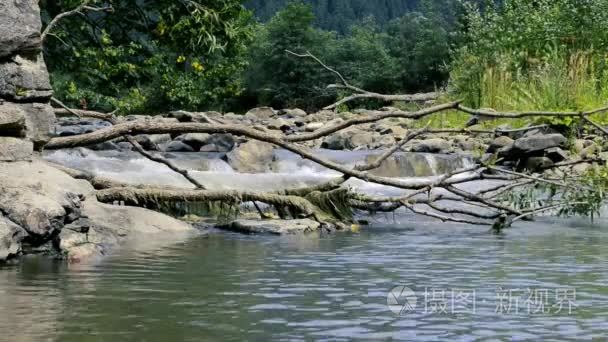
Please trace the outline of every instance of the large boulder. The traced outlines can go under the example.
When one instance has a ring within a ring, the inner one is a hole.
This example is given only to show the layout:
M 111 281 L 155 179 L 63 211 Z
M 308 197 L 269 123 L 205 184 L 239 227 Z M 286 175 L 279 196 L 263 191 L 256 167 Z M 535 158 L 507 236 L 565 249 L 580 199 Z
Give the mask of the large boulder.
M 2 261 L 18 256 L 21 251 L 21 244 L 24 239 L 27 235 L 24 229 L 10 221 L 9 219 L 4 217 L 0 214 L 0 261 Z
M 190 146 L 196 151 L 200 150 L 201 147 L 207 144 L 207 142 L 210 138 L 210 134 L 204 133 L 188 133 L 180 136 L 175 139 L 176 140 L 180 141 Z
M 43 59 L 41 55 L 32 60 L 17 55 L 12 58 L 10 62 L 0 64 L 0 98 L 21 102 L 26 101 L 30 102 L 35 101 L 45 102 L 51 97 L 52 91 L 47 70 Z
M 504 154 L 513 157 L 518 157 L 542 154 L 543 151 L 550 148 L 563 146 L 568 140 L 561 134 L 537 134 L 520 138 L 515 141 L 510 149 L 504 152 Z
M 0 58 L 4 58 L 16 54 L 17 52 L 34 54 L 40 51 L 40 39 L 41 25 L 40 12 L 37 0 L 4 0 L 0 2 Z
M 222 228 L 248 234 L 269 234 L 278 235 L 307 233 L 320 231 L 322 225 L 318 222 L 310 219 L 284 220 L 256 220 L 240 219 L 219 227 Z
M 339 131 L 324 138 L 320 147 L 333 150 L 345 150 L 366 149 L 374 143 L 374 139 L 378 137 L 379 133 L 373 132 L 365 131 L 354 128 L 352 129 Z
M 220 133 L 217 134 L 212 134 L 206 142 L 208 145 L 213 145 L 217 148 L 217 152 L 228 152 L 234 148 L 236 141 L 233 135 L 230 134 Z
M 82 212 L 84 219 L 78 221 L 62 231 L 59 237 L 59 249 L 67 257 L 70 262 L 80 262 L 105 255 L 111 250 L 124 243 L 135 240 L 157 240 L 165 243 L 182 240 L 193 235 L 197 232 L 191 225 L 163 214 L 142 208 L 123 206 L 117 206 L 100 203 L 93 199 L 83 202 Z
M 226 155 L 227 161 L 235 171 L 246 173 L 260 173 L 269 171 L 271 165 L 274 158 L 274 148 L 272 144 L 251 140 L 253 141 L 248 141 L 240 145 L 231 152 Z
M 297 108 L 293 109 L 283 109 L 280 111 L 280 115 L 284 115 L 289 118 L 296 118 L 303 117 L 307 116 L 307 114 L 304 110 Z
M 491 141 L 488 147 L 487 152 L 490 153 L 494 153 L 499 151 L 500 150 L 505 149 L 509 149 L 513 146 L 514 142 L 514 140 L 507 136 L 500 136 Z
M 189 145 L 181 141 L 175 140 L 166 145 L 164 149 L 165 152 L 195 152 L 195 150 Z
M 0 137 L 0 162 L 5 161 L 20 161 L 31 160 L 33 152 L 33 146 L 32 142 L 24 139 L 20 139 L 13 137 Z

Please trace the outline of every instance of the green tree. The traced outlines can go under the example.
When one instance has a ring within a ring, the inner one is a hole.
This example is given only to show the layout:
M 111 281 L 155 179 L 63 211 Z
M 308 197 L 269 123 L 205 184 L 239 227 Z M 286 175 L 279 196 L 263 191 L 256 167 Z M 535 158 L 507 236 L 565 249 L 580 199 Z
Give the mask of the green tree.
M 297 2 L 288 5 L 265 25 L 258 27 L 256 37 L 250 52 L 250 67 L 246 76 L 246 83 L 250 93 L 257 97 L 259 103 L 281 107 L 294 106 L 306 109 L 313 109 L 333 98 L 323 87 L 328 81 L 327 72 L 323 70 L 313 61 L 289 56 L 285 50 L 300 52 L 310 51 L 323 59 L 334 44 L 335 36 L 328 32 L 324 32 L 313 28 L 314 15 L 310 6 Z
M 151 112 L 177 108 L 190 109 L 217 108 L 222 106 L 224 99 L 237 95 L 242 91 L 240 75 L 246 66 L 246 47 L 252 36 L 251 14 L 243 8 L 241 0 L 206 1 L 202 0 L 157 0 L 153 1 L 97 0 L 95 5 L 102 6 L 113 5 L 114 13 L 89 13 L 64 19 L 46 43 L 45 54 L 56 95 L 71 104 L 106 110 L 117 108 L 124 113 L 144 111 Z M 81 2 L 74 0 L 47 0 L 42 2 L 43 18 L 46 23 L 58 14 L 76 6 Z

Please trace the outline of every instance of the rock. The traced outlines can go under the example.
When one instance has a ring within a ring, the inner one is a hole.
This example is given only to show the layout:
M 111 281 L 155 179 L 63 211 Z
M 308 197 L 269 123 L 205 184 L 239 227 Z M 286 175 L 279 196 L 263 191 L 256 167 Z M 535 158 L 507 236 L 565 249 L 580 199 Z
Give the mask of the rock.
M 195 151 L 199 150 L 202 146 L 206 145 L 210 137 L 210 135 L 206 133 L 187 133 L 176 138 L 175 140 L 180 141 L 192 147 Z
M 55 130 L 55 124 L 56 118 L 53 109 L 49 104 L 35 103 L 30 103 L 26 104 L 21 104 L 25 114 L 26 124 L 27 132 L 26 130 L 26 135 L 34 144 L 34 148 L 39 148 L 46 144 L 54 134 Z
M 350 141 L 349 143 L 352 147 L 350 148 L 355 149 L 364 149 L 369 148 L 370 145 L 373 144 L 375 136 L 372 133 L 364 131 L 357 131 L 350 137 Z
M 396 143 L 396 139 L 391 135 L 382 135 L 380 136 L 374 137 L 374 141 L 372 146 L 377 149 L 380 148 L 388 148 L 392 147 Z
M 151 151 L 159 151 L 159 148 L 156 143 L 153 142 L 149 136 L 144 134 L 139 134 L 141 135 L 137 135 L 134 137 L 137 142 L 142 146 L 144 150 Z
M 0 136 L 7 136 L 20 137 L 24 136 L 25 130 L 25 114 L 22 108 L 18 105 L 11 103 L 6 102 L 2 103 L 0 102 Z
M 90 146 L 88 148 L 95 151 L 99 151 L 118 150 L 122 150 L 121 146 L 116 143 L 109 141 L 105 142 Z M 125 143 L 129 145 L 129 149 L 130 149 L 132 145 L 130 143 L 126 142 Z
M 375 137 L 380 136 L 375 132 L 368 132 L 353 128 L 354 129 L 344 130 L 335 133 L 324 138 L 320 147 L 333 150 L 343 150 L 364 149 L 369 147 L 369 145 L 373 144 Z
M 169 143 L 172 139 L 170 134 L 150 134 L 152 135 L 147 135 L 150 141 L 156 145 L 165 144 Z
M 0 58 L 4 58 L 15 54 L 18 52 L 33 54 L 38 53 L 41 48 L 41 43 L 40 36 L 41 28 L 40 10 L 38 6 L 38 1 L 28 0 L 22 0 L 18 1 L 12 0 L 0 2 Z
M 449 142 L 441 138 L 432 138 L 430 139 L 426 139 L 419 142 L 411 148 L 411 152 L 428 153 L 448 153 L 453 152 L 452 147 Z
M 5 63 L 0 63 L 0 98 L 22 102 L 23 101 L 35 101 L 46 102 L 52 95 L 52 91 L 47 70 L 43 59 L 40 54 L 33 60 L 25 59 L 18 55 L 9 62 Z
M 594 155 L 598 152 L 599 148 L 595 143 L 593 143 L 583 148 L 582 149 L 579 154 L 580 157 L 584 159 L 587 158 L 588 158 Z
M 23 240 L 27 235 L 24 229 L 15 224 L 8 219 L 0 215 L 0 262 L 4 262 L 8 259 L 12 258 L 16 256 L 20 253 L 21 249 L 21 244 Z
M 211 135 L 207 141 L 207 144 L 211 144 L 215 145 L 219 149 L 218 152 L 227 152 L 231 151 L 234 147 L 236 143 L 235 138 L 230 134 L 226 134 L 220 133 Z
M 292 125 L 289 122 L 282 118 L 278 118 L 278 119 L 270 119 L 267 125 L 267 128 L 273 130 L 277 130 L 286 131 L 290 130 Z
M 181 141 L 173 141 L 169 143 L 169 144 L 165 146 L 164 151 L 167 152 L 193 152 L 195 151 L 191 146 L 186 144 Z
M 326 124 L 322 122 L 312 122 L 305 125 L 304 128 L 305 131 L 312 132 L 324 127 Z
M 246 118 L 254 120 L 266 120 L 271 118 L 275 116 L 276 112 L 273 108 L 269 107 L 260 107 L 249 110 L 245 115 Z
M 120 244 L 140 238 L 144 240 L 158 240 L 164 243 L 181 240 L 196 234 L 197 230 L 187 223 L 172 218 L 166 215 L 143 208 L 103 204 L 92 199 L 83 202 L 82 213 L 86 220 L 77 222 L 68 229 L 64 229 L 60 235 L 59 249 L 65 254 L 70 262 L 79 262 L 104 255 Z
M 232 151 L 226 155 L 228 164 L 237 172 L 248 173 L 260 173 L 269 171 L 272 162 L 274 158 L 274 146 L 268 143 L 252 140 L 240 145 Z
M 536 134 L 529 136 L 520 138 L 515 141 L 511 149 L 510 148 L 509 154 L 514 155 L 528 155 L 541 152 L 549 148 L 562 146 L 568 141 L 563 135 L 559 134 Z
M 553 161 L 547 157 L 528 157 L 525 163 L 525 169 L 531 172 L 536 172 L 545 169 L 554 165 Z
M 249 234 L 272 234 L 276 235 L 309 233 L 319 231 L 321 228 L 321 224 L 310 219 L 288 220 L 251 220 L 242 219 L 231 222 L 230 224 L 219 227 L 222 228 Z
M 297 108 L 293 109 L 284 109 L 280 110 L 279 114 L 287 116 L 289 118 L 294 118 L 303 117 L 307 116 L 307 114 L 304 110 Z
M 555 147 L 545 150 L 545 156 L 549 158 L 552 162 L 556 163 L 561 162 L 567 159 L 568 159 L 569 156 L 567 152 L 558 147 Z
M 514 143 L 514 140 L 507 136 L 502 136 L 495 138 L 489 145 L 487 151 L 489 153 L 495 153 L 503 149 L 508 149 L 512 147 Z
M 133 150 L 133 146 L 128 142 L 117 142 L 116 145 L 117 149 L 123 151 L 129 151 Z
M 223 150 L 216 145 L 214 144 L 208 144 L 203 146 L 199 149 L 199 152 L 227 152 L 225 151 L 221 151 Z
M 0 187 L 0 211 L 13 222 L 22 227 L 28 234 L 28 240 L 33 243 L 43 243 L 60 231 L 64 225 L 77 219 L 80 215 L 80 207 L 81 199 L 92 194 L 94 189 L 87 181 L 74 179 L 66 174 L 54 168 L 45 162 L 35 159 L 31 162 L 0 163 Z
M 20 161 L 31 160 L 33 152 L 34 147 L 32 142 L 25 139 L 20 139 L 13 137 L 0 137 L 0 161 Z

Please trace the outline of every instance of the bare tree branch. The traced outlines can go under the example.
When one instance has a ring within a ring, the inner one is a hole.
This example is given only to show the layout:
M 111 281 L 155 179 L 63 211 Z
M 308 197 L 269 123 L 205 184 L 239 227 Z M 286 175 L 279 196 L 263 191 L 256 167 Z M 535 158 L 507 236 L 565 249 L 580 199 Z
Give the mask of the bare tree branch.
M 47 37 L 47 36 L 51 35 L 50 32 L 61 20 L 67 17 L 75 15 L 84 15 L 84 11 L 97 12 L 113 12 L 114 10 L 112 6 L 100 7 L 89 6 L 89 3 L 91 3 L 91 0 L 84 0 L 80 5 L 72 10 L 62 13 L 53 18 L 41 34 L 41 41 L 43 45 Z

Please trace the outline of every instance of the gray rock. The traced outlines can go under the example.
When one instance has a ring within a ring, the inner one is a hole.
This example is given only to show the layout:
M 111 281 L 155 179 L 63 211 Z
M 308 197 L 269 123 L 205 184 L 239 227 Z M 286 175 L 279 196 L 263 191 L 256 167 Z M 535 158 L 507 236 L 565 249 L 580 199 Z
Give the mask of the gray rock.
M 564 146 L 567 140 L 562 134 L 536 134 L 515 140 L 512 147 L 504 152 L 505 155 L 512 157 L 528 156 L 541 153 L 545 150 L 554 147 Z
M 270 170 L 271 164 L 274 158 L 274 146 L 268 143 L 251 140 L 240 145 L 232 151 L 226 155 L 228 164 L 236 171 L 244 173 L 258 173 L 267 172 Z
M 5 102 L 3 103 L 0 102 L 0 136 L 7 136 L 20 137 L 24 136 L 25 130 L 25 113 L 21 107 L 12 103 Z
M 494 153 L 499 151 L 500 150 L 504 149 L 508 149 L 512 147 L 514 143 L 514 140 L 507 136 L 502 136 L 495 138 L 489 145 L 487 151 L 489 153 Z
M 210 135 L 206 133 L 186 133 L 188 134 L 181 135 L 174 140 L 180 141 L 192 147 L 194 151 L 198 151 L 202 146 L 206 145 L 210 137 Z
M 326 124 L 322 122 L 312 122 L 305 125 L 304 128 L 305 131 L 312 132 L 317 130 L 326 126 Z
M 554 165 L 553 161 L 547 157 L 528 157 L 525 163 L 525 169 L 531 172 L 536 172 L 545 169 Z
M 0 2 L 0 58 L 2 58 L 16 54 L 18 52 L 23 52 L 32 54 L 40 51 L 40 37 L 41 27 L 40 10 L 38 6 L 38 1 L 30 0 L 11 0 Z
M 209 144 L 202 146 L 199 150 L 199 152 L 226 152 L 224 151 L 216 145 L 214 144 Z
M 35 101 L 46 102 L 52 95 L 52 91 L 47 70 L 42 56 L 39 54 L 35 60 L 30 60 L 17 55 L 9 62 L 0 65 L 0 98 L 18 101 Z
M 144 150 L 151 151 L 159 151 L 159 148 L 156 143 L 154 143 L 150 137 L 150 136 L 144 134 L 140 134 L 140 135 L 135 136 L 135 140 L 142 146 Z
M 411 149 L 412 152 L 429 153 L 449 153 L 453 151 L 451 144 L 447 141 L 441 138 L 433 138 L 420 141 L 415 145 Z
M 152 135 L 148 135 L 148 137 L 150 140 L 152 142 L 157 145 L 169 143 L 172 139 L 170 134 L 150 134 Z
M 13 137 L 0 137 L 0 161 L 20 161 L 31 160 L 33 152 L 33 143 L 25 139 L 21 139 Z
M 555 147 L 545 150 L 545 156 L 549 158 L 552 161 L 557 163 L 566 160 L 569 156 L 567 152 L 558 147 Z
M 272 108 L 270 107 L 259 107 L 249 110 L 245 115 L 245 117 L 249 119 L 256 120 L 266 120 L 271 118 L 275 116 L 277 112 Z
M 293 109 L 282 109 L 279 113 L 280 115 L 284 115 L 290 118 L 294 118 L 303 117 L 307 116 L 307 114 L 304 110 L 297 108 Z
M 323 148 L 335 150 L 344 150 L 365 149 L 374 143 L 374 139 L 379 136 L 377 132 L 369 132 L 356 129 L 350 129 L 337 132 L 324 138 L 321 147 Z
M 319 231 L 321 228 L 321 224 L 310 219 L 288 220 L 251 220 L 241 219 L 231 222 L 230 224 L 219 227 L 226 229 L 249 234 L 271 234 L 275 235 L 296 234 L 315 232 Z
M 236 143 L 234 136 L 230 134 L 223 134 L 215 134 L 211 135 L 207 141 L 207 144 L 213 144 L 217 146 L 219 150 L 218 152 L 227 152 L 231 151 L 234 147 Z
M 180 141 L 171 141 L 166 147 L 165 145 L 164 151 L 167 152 L 193 152 L 195 151 L 191 146 L 184 143 Z
M 41 147 L 49 141 L 55 131 L 55 124 L 56 118 L 53 109 L 49 104 L 35 103 L 30 103 L 26 104 L 21 104 L 25 114 L 27 131 L 26 136 L 34 143 L 34 147 L 37 148 Z
M 117 150 L 121 150 L 121 147 L 116 143 L 109 141 L 105 142 L 90 146 L 88 148 L 95 151 L 100 151 Z M 127 144 L 131 147 L 132 146 L 129 142 L 124 142 Z
M 27 235 L 24 229 L 15 224 L 8 219 L 0 215 L 0 262 L 4 262 L 8 259 L 18 256 L 21 250 L 21 244 L 23 240 Z

